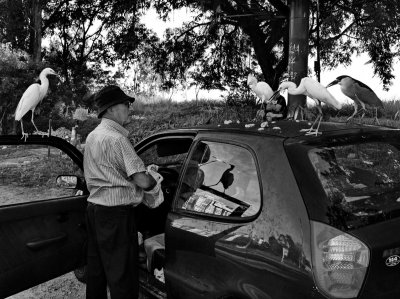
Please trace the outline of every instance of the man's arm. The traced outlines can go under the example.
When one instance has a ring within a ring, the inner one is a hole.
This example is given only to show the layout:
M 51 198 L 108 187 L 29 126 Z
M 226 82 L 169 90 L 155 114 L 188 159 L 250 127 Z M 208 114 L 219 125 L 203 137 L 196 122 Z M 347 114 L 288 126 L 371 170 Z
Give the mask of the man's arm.
M 140 187 L 146 191 L 152 190 L 155 186 L 157 183 L 153 177 L 145 172 L 138 172 L 136 173 L 135 173 L 131 176 L 135 184 Z

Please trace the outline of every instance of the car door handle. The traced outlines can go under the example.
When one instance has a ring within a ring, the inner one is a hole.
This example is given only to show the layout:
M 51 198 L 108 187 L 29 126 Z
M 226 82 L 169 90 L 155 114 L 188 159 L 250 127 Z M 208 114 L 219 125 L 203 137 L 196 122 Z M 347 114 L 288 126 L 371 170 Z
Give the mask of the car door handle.
M 37 250 L 42 249 L 42 248 L 58 242 L 62 241 L 67 238 L 67 234 L 66 233 L 62 233 L 52 238 L 42 240 L 34 241 L 26 243 L 26 245 L 29 249 L 33 250 Z

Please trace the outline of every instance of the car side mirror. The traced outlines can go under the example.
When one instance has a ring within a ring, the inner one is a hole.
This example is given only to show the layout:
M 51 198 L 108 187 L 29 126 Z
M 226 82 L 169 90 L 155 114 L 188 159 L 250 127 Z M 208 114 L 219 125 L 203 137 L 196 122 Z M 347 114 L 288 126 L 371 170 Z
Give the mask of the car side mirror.
M 69 189 L 76 189 L 78 185 L 78 177 L 74 175 L 60 175 L 56 178 L 56 182 L 57 186 L 62 188 Z

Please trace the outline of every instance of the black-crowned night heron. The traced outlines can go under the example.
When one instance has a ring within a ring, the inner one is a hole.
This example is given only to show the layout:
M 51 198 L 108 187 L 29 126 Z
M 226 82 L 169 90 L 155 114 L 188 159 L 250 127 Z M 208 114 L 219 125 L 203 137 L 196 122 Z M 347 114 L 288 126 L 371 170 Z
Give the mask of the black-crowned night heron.
M 364 111 L 360 118 L 360 120 L 364 117 L 366 109 L 364 105 L 368 105 L 375 108 L 375 121 L 379 124 L 377 116 L 377 107 L 383 107 L 383 103 L 377 96 L 371 88 L 365 84 L 347 75 L 343 75 L 338 77 L 333 81 L 327 85 L 327 88 L 337 84 L 340 86 L 342 93 L 354 101 L 355 112 L 346 120 L 348 121 L 354 117 L 359 112 Z M 362 108 L 358 112 L 358 104 L 360 104 Z
M 42 84 L 35 83 L 29 86 L 23 94 L 19 102 L 15 112 L 15 120 L 20 121 L 23 138 L 27 139 L 28 134 L 24 132 L 22 118 L 27 112 L 31 110 L 32 114 L 31 121 L 35 128 L 38 134 L 39 131 L 35 124 L 33 120 L 34 116 L 34 111 L 36 107 L 46 95 L 48 90 L 49 85 L 49 81 L 47 77 L 49 75 L 54 75 L 58 77 L 57 73 L 53 69 L 49 68 L 46 68 L 41 71 L 39 78 Z
M 321 120 L 323 115 L 321 107 L 321 101 L 337 109 L 341 109 L 342 105 L 324 86 L 315 80 L 308 77 L 304 77 L 297 88 L 295 83 L 288 81 L 283 82 L 280 84 L 276 94 L 281 91 L 286 89 L 290 95 L 305 95 L 311 98 L 316 102 L 316 106 L 319 113 L 316 119 L 310 128 L 305 131 L 307 131 L 306 135 L 313 135 L 317 136 Z M 318 123 L 317 127 L 318 128 L 314 129 L 314 125 Z

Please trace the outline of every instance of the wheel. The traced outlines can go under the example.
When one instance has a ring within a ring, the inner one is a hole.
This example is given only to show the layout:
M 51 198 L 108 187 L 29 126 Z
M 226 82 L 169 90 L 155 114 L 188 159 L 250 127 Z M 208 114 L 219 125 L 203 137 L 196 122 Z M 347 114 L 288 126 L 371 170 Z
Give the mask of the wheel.
M 85 266 L 78 268 L 74 270 L 74 274 L 77 280 L 83 283 L 85 283 L 87 282 L 86 265 Z

